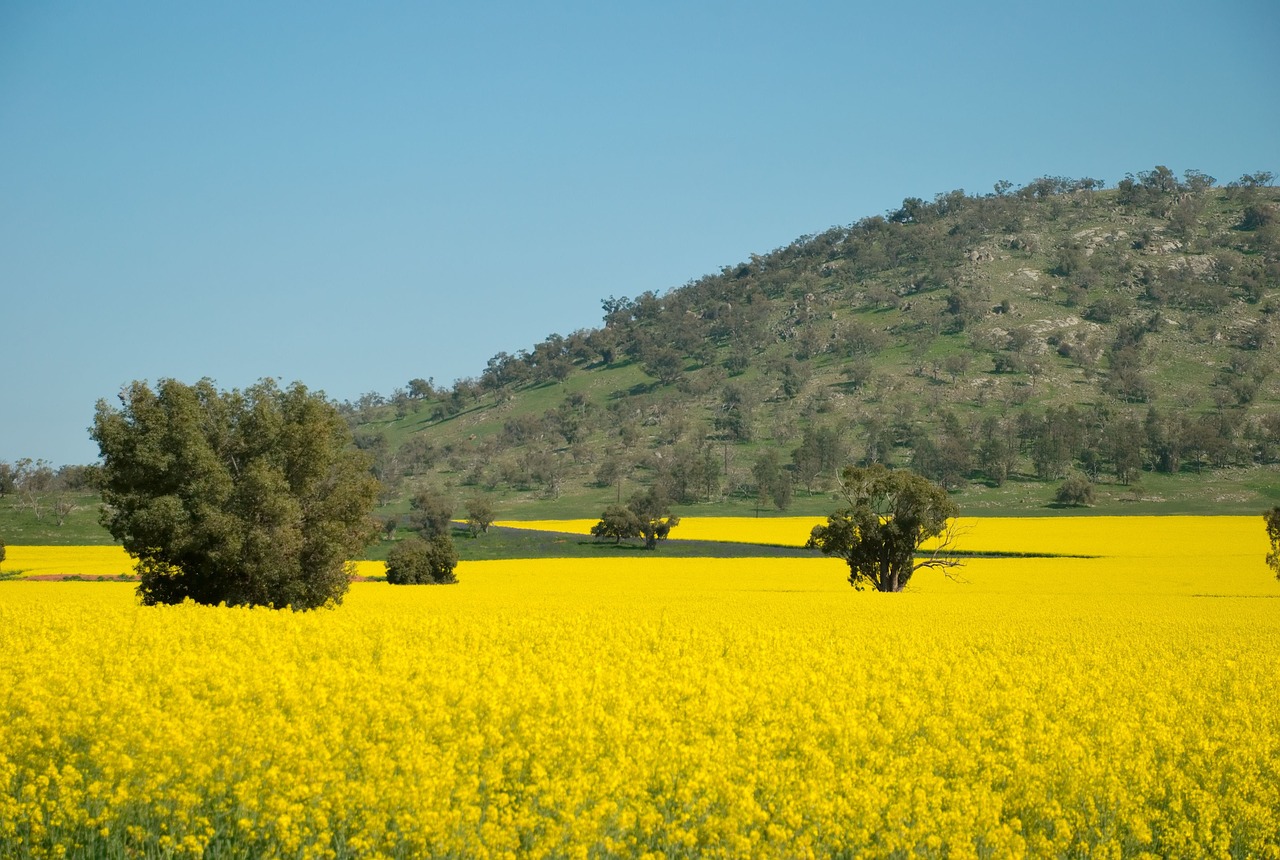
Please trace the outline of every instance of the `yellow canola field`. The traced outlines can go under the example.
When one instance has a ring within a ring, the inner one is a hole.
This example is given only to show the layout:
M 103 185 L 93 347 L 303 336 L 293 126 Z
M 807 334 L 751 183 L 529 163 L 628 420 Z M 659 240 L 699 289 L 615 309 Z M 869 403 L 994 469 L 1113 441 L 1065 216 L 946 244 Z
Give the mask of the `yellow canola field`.
M 965 551 L 1150 557 L 1261 551 L 1265 554 L 1266 541 L 1260 517 L 1143 516 L 1139 517 L 964 517 L 955 521 L 958 534 L 957 547 Z M 775 545 L 803 546 L 813 526 L 826 523 L 822 517 L 692 517 L 683 519 L 671 533 L 671 539 L 723 541 Z M 598 520 L 577 519 L 571 520 L 499 521 L 499 526 L 587 535 Z
M 6 560 L 0 563 L 0 574 L 16 574 L 21 578 L 55 575 L 90 576 L 106 576 L 135 575 L 134 560 L 119 546 L 29 546 L 17 545 L 6 547 Z M 386 576 L 385 563 L 380 561 L 352 561 L 356 576 L 369 577 Z
M 670 534 L 671 539 L 725 541 L 773 545 L 803 545 L 812 527 L 825 522 L 825 518 L 813 517 L 774 517 L 770 518 L 728 517 L 690 517 L 681 519 L 680 523 Z M 497 521 L 494 525 L 507 527 L 588 535 L 599 519 L 569 519 L 565 520 L 539 520 Z
M 968 517 L 957 520 L 957 547 L 965 551 L 1125 557 L 1164 557 L 1226 554 L 1266 554 L 1266 538 L 1258 517 L 1145 517 Z M 17 573 L 23 577 L 54 574 L 109 576 L 133 573 L 133 561 L 119 546 L 9 546 L 6 560 L 0 563 L 0 574 Z M 802 546 L 813 526 L 826 520 L 812 517 L 741 518 L 725 517 L 691 517 L 683 520 L 672 533 L 673 539 L 722 541 L 774 545 Z M 501 526 L 587 535 L 596 520 L 507 521 L 496 523 Z M 355 574 L 364 577 L 385 577 L 385 563 L 377 561 L 355 561 Z
M 133 575 L 134 571 L 134 562 L 121 546 L 30 546 L 14 545 L 6 547 L 6 558 L 0 565 L 0 574 L 17 573 L 22 576 L 51 575 L 71 575 L 104 576 Z
M 841 562 L 825 559 L 588 559 L 463 563 L 456 587 L 356 583 L 340 609 L 307 613 L 200 607 L 139 607 L 129 583 L 0 582 L 0 856 L 495 857 L 1280 858 L 1280 587 L 1263 562 L 1264 540 L 1224 520 L 1186 520 L 1161 531 L 1113 529 L 1098 519 L 1026 537 L 1127 551 L 1099 559 L 974 559 L 957 582 L 926 571 L 901 596 L 854 592 Z

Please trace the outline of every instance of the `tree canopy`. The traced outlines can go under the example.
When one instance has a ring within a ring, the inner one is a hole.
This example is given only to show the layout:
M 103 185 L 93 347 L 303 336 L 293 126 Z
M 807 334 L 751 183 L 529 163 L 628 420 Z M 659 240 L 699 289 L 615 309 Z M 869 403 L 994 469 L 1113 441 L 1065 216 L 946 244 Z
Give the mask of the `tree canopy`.
M 446 534 L 433 534 L 426 538 L 414 536 L 398 543 L 389 551 L 387 559 L 387 581 L 392 584 L 451 584 L 457 582 L 454 570 L 458 562 L 458 556 L 451 537 Z
M 859 591 L 868 586 L 883 592 L 900 592 L 919 568 L 955 568 L 960 562 L 947 552 L 951 547 L 950 522 L 959 512 L 943 488 L 907 470 L 891 470 L 877 464 L 866 468 L 848 467 L 842 472 L 842 493 L 849 504 L 829 515 L 827 524 L 813 527 L 807 546 L 845 559 L 850 568 L 849 583 Z M 917 559 L 915 553 L 926 541 L 941 535 L 945 538 L 930 555 Z
M 599 522 L 590 531 L 598 539 L 612 538 L 616 544 L 624 539 L 644 537 L 646 549 L 656 549 L 657 541 L 666 539 L 671 529 L 679 524 L 680 518 L 670 512 L 670 504 L 664 494 L 654 487 L 633 495 L 626 506 L 611 505 L 606 508 Z
M 189 599 L 205 604 L 252 605 L 306 609 L 341 601 L 351 580 L 345 563 L 376 537 L 377 525 L 370 516 L 379 484 L 370 474 L 368 457 L 352 448 L 352 435 L 338 410 L 321 395 L 296 382 L 283 390 L 268 378 L 244 390 L 219 391 L 209 378 L 192 385 L 163 378 L 154 389 L 137 380 L 121 391 L 119 408 L 99 400 L 90 436 L 100 445 L 103 524 L 136 560 L 141 579 L 138 591 L 145 604 L 177 603 Z

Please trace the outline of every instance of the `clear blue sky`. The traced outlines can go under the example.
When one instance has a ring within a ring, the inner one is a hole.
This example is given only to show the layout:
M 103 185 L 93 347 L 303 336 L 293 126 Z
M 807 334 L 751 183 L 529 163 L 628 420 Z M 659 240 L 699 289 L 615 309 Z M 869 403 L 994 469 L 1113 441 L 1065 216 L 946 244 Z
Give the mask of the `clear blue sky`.
M 1203 170 L 1225 181 L 1259 169 L 1280 169 L 1280 5 L 1271 0 L 961 4 L 816 2 L 111 3 L 2 0 L 0 18 L 0 459 L 42 456 L 60 465 L 97 459 L 87 432 L 95 403 L 134 379 L 214 377 L 223 387 L 242 387 L 265 375 L 299 380 L 340 400 L 395 388 L 420 375 L 444 383 L 479 372 L 489 356 L 599 322 L 601 298 L 669 288 L 810 233 L 957 187 L 984 193 L 1000 178 L 1020 184 L 1041 175 L 1093 176 L 1109 183 L 1159 163 Z

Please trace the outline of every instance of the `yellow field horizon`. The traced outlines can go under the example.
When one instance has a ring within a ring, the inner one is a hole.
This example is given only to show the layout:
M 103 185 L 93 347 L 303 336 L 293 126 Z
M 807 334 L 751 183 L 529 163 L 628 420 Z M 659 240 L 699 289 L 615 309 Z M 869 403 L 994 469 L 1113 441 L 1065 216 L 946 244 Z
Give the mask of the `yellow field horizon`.
M 234 846 L 236 856 L 558 858 L 924 857 L 949 858 L 1280 856 L 1280 585 L 1264 561 L 1266 542 L 1260 517 L 986 522 L 968 535 L 969 547 L 1099 556 L 1092 558 L 972 558 L 954 579 L 923 570 L 899 596 L 853 590 L 841 560 L 824 558 L 584 558 L 463 562 L 455 586 L 354 583 L 340 607 L 298 613 L 248 608 L 139 605 L 132 583 L 0 581 L 0 856 L 206 856 Z M 734 534 L 724 522 L 704 534 Z

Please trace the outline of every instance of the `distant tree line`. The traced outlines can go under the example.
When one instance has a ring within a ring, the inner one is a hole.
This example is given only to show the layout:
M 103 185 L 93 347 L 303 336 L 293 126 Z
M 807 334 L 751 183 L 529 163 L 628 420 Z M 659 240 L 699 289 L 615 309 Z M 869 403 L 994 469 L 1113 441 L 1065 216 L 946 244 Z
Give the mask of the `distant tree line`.
M 55 469 L 47 461 L 21 458 L 12 462 L 0 461 L 0 499 L 8 499 L 13 508 L 30 513 L 36 521 L 48 520 L 61 527 L 71 515 L 81 508 L 81 496 L 97 491 L 98 470 L 95 466 L 65 465 Z

